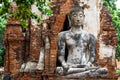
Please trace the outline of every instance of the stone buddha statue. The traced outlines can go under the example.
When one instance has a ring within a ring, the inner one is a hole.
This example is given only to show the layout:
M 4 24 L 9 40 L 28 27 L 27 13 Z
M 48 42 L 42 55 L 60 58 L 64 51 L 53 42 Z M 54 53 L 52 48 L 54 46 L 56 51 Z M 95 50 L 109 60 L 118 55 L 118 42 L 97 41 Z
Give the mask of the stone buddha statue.
M 63 31 L 58 34 L 58 44 L 57 59 L 60 64 L 56 69 L 55 73 L 62 76 L 60 77 L 71 78 L 79 78 L 88 76 L 91 77 L 97 77 L 104 74 L 107 74 L 108 70 L 106 68 L 102 68 L 94 66 L 93 63 L 96 57 L 96 40 L 93 34 L 90 34 L 90 33 L 83 30 L 84 16 L 85 18 L 84 11 L 77 3 L 73 6 L 73 7 L 68 14 L 68 17 L 70 25 L 70 29 L 66 31 Z M 66 49 L 67 47 L 67 51 L 65 51 Z M 67 57 L 65 57 L 66 55 L 67 53 Z

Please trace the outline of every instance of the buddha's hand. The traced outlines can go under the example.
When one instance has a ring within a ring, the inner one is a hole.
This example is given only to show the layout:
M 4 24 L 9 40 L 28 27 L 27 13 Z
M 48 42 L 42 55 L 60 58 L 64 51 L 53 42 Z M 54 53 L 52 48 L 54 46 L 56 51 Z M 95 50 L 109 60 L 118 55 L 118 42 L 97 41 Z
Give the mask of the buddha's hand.
M 88 62 L 86 66 L 88 67 L 92 67 L 94 65 L 90 62 Z
M 67 63 L 66 62 L 62 62 L 62 65 L 64 69 L 68 69 L 69 67 Z

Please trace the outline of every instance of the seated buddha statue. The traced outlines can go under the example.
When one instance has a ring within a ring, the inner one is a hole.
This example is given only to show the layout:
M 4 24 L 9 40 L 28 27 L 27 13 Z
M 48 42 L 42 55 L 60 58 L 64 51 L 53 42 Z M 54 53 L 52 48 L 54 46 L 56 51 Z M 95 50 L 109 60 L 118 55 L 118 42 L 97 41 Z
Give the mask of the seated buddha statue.
M 55 69 L 56 74 L 60 75 L 61 77 L 70 78 L 77 78 L 89 76 L 90 77 L 97 77 L 104 74 L 107 74 L 108 70 L 105 68 L 101 68 L 98 66 L 94 66 L 94 64 L 93 64 L 96 58 L 96 39 L 94 35 L 90 33 L 83 30 L 84 25 L 84 17 L 85 19 L 84 11 L 82 7 L 81 8 L 77 2 L 72 8 L 68 14 L 68 16 L 70 28 L 69 30 L 60 32 L 58 35 L 58 44 L 57 59 L 60 64 L 60 66 L 57 66 L 56 71 Z M 64 51 L 66 50 L 66 47 L 68 51 Z M 67 57 L 65 57 L 66 55 L 67 53 Z

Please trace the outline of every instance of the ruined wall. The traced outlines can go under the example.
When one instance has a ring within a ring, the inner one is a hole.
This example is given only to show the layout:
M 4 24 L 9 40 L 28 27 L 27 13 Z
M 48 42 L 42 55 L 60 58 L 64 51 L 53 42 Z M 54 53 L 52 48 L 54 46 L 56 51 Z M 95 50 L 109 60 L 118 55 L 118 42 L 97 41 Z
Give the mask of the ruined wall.
M 21 64 L 22 64 L 24 52 L 24 37 L 22 33 L 22 29 L 21 29 L 19 21 L 11 18 L 11 19 L 8 20 L 8 23 L 6 27 L 5 36 L 5 40 L 4 38 L 5 42 L 6 50 L 5 58 L 5 62 L 4 69 L 5 67 L 4 71 L 5 69 L 5 74 L 10 74 L 10 73 L 15 76 L 17 75 L 14 75 L 19 73 L 19 70 Z
M 99 59 L 97 61 L 97 65 L 99 65 L 103 67 L 107 67 L 110 71 L 111 74 L 109 74 L 109 77 L 113 77 L 111 76 L 115 74 L 114 72 L 116 68 L 116 62 L 115 53 L 117 42 L 117 38 L 115 29 L 112 23 L 112 15 L 111 15 L 106 7 L 103 7 L 101 11 L 100 18 L 100 31 L 98 35 L 98 44 L 99 48 L 98 49 L 98 53 Z
M 62 79 L 60 78 L 59 78 L 54 75 L 54 71 L 56 67 L 57 45 L 58 33 L 62 31 L 65 19 L 66 16 L 69 11 L 73 5 L 73 0 L 52 0 L 52 2 L 53 8 L 52 6 L 53 11 L 53 15 L 51 16 L 47 16 L 43 15 L 44 21 L 41 23 L 36 23 L 36 21 L 34 20 L 29 21 L 31 22 L 28 28 L 24 30 L 21 27 L 18 21 L 11 18 L 9 19 L 8 24 L 6 28 L 5 37 L 6 50 L 5 65 L 5 74 L 11 73 L 15 80 L 60 80 Z M 115 47 L 117 43 L 117 40 L 115 30 L 112 24 L 111 23 L 111 16 L 106 8 L 102 8 L 101 3 L 102 3 L 101 0 L 80 0 L 80 5 L 83 5 L 85 9 L 85 26 L 84 30 L 85 30 L 93 34 L 94 34 L 97 39 L 97 59 L 95 63 L 95 65 L 100 65 L 98 66 L 106 67 L 112 72 L 114 72 L 116 64 L 115 63 Z M 46 50 L 45 55 L 45 63 L 44 70 L 42 71 L 37 70 L 35 73 L 23 73 L 19 72 L 20 67 L 22 63 L 29 61 L 33 61 L 37 63 L 38 63 L 40 52 L 40 48 L 44 46 L 44 41 L 43 37 L 47 35 L 50 40 L 50 49 Z M 47 24 L 48 24 L 47 28 L 43 29 L 43 27 L 42 23 L 46 23 Z M 114 78 L 113 74 L 109 74 L 109 78 Z M 38 12 L 36 13 L 40 14 L 37 10 L 33 9 L 33 12 Z M 61 80 L 66 80 L 67 79 L 63 79 Z M 71 79 L 71 80 L 75 80 L 75 79 Z M 35 8 L 35 6 L 32 7 Z M 76 80 L 80 80 L 78 79 L 76 79 Z M 110 52 L 105 52 L 108 51 Z M 12 39 L 11 37 L 12 35 Z

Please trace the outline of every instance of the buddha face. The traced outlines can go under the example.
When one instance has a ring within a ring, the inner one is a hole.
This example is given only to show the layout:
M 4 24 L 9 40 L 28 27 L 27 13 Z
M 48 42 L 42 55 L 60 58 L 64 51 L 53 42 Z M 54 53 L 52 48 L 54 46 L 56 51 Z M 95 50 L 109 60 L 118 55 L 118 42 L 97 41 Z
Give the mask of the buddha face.
M 70 21 L 72 27 L 79 27 L 83 25 L 84 17 L 84 15 L 82 11 L 75 11 L 73 12 L 69 15 Z

